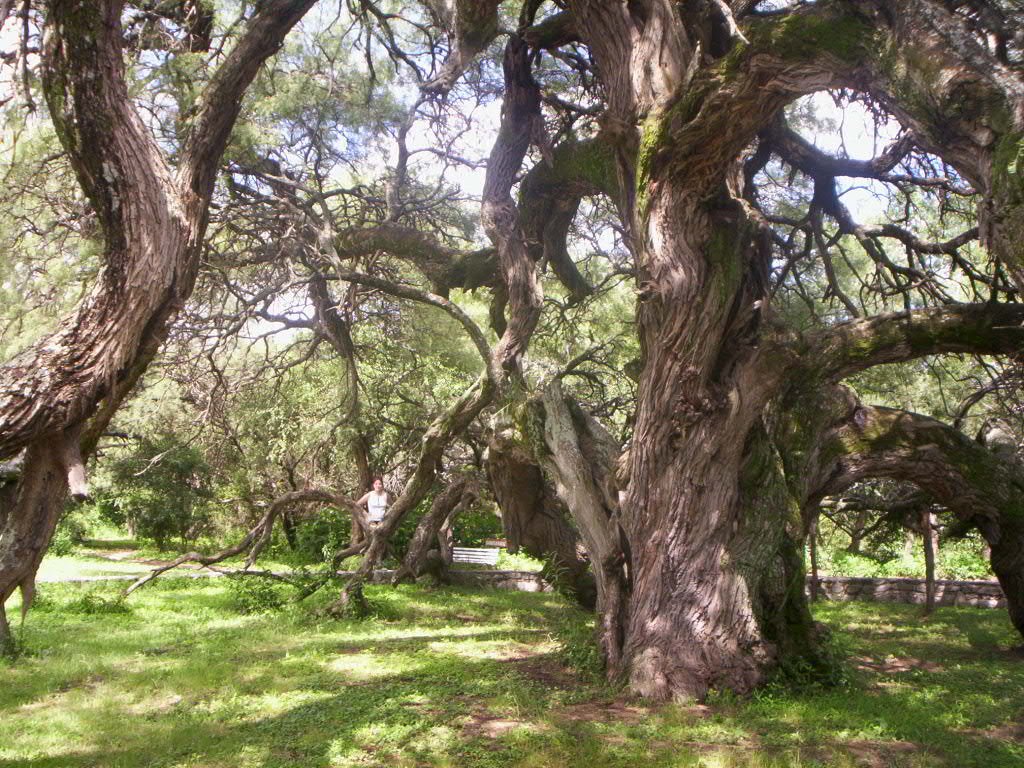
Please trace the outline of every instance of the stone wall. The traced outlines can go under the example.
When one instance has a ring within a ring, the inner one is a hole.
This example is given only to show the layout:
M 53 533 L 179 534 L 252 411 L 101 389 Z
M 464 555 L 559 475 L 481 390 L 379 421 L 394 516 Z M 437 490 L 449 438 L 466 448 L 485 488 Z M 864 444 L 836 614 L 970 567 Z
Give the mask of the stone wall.
M 552 587 L 542 578 L 540 573 L 527 571 L 510 571 L 460 570 L 455 569 L 448 571 L 452 584 L 490 587 L 492 588 L 531 592 L 552 592 Z
M 857 600 L 922 604 L 926 603 L 926 583 L 924 579 L 906 578 L 865 578 L 830 576 L 821 576 L 819 582 L 819 598 L 835 600 Z M 1005 597 L 997 581 L 970 581 L 936 580 L 936 606 L 967 606 L 997 608 L 1006 608 Z M 808 594 L 810 590 L 810 581 L 808 577 Z

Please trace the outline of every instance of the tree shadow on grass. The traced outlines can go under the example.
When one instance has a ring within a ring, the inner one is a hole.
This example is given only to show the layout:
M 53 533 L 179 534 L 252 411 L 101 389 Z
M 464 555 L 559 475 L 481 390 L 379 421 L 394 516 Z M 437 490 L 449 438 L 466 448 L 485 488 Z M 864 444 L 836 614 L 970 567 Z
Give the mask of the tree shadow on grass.
M 318 685 L 289 693 L 276 712 L 256 715 L 253 709 L 269 704 L 257 694 L 225 702 L 220 710 L 210 702 L 180 702 L 162 711 L 138 713 L 119 717 L 108 708 L 94 709 L 84 706 L 72 714 L 89 742 L 70 751 L 37 758 L 0 761 L 2 768 L 97 768 L 101 766 L 167 766 L 194 762 L 203 766 L 238 765 L 270 768 L 287 765 L 318 766 L 335 765 L 348 759 L 384 765 L 402 763 L 429 765 L 440 759 L 452 761 L 464 753 L 467 741 L 461 734 L 460 718 L 469 717 L 482 701 L 509 695 L 522 686 L 493 662 L 473 662 L 456 655 L 434 654 L 398 674 L 378 676 L 367 682 L 322 679 Z
M 733 766 L 737 768 L 781 766 L 1018 766 L 1024 757 L 1020 746 L 990 730 L 1024 707 L 1024 674 L 1004 665 L 986 676 L 992 647 L 979 642 L 970 647 L 903 632 L 879 631 L 877 641 L 936 662 L 936 670 L 894 664 L 861 671 L 855 688 L 806 694 L 763 694 L 749 702 L 727 700 L 707 709 L 639 706 L 626 717 L 621 702 L 581 708 L 572 702 L 609 695 L 595 688 L 577 690 L 548 674 L 557 660 L 549 654 L 536 654 L 534 664 L 471 657 L 474 643 L 527 643 L 538 635 L 537 627 L 497 627 L 487 626 L 425 627 L 413 624 L 331 624 L 327 634 L 309 635 L 286 623 L 277 636 L 265 626 L 205 629 L 200 636 L 179 633 L 177 626 L 127 645 L 127 663 L 104 666 L 103 675 L 70 678 L 83 691 L 65 698 L 51 685 L 41 695 L 67 719 L 68 744 L 43 740 L 31 757 L 0 759 L 0 768 L 62 768 L 201 765 L 205 768 L 362 765 L 483 766 Z M 467 606 L 432 606 L 430 616 L 449 619 Z M 951 633 L 967 618 L 954 616 L 948 620 Z M 103 639 L 98 627 L 86 643 L 87 648 Z M 448 653 L 447 643 L 467 643 L 466 647 Z M 353 655 L 371 657 L 365 670 Z M 376 639 L 374 631 L 401 633 Z M 223 595 L 207 605 L 223 608 Z M 248 645 L 239 638 L 256 631 Z

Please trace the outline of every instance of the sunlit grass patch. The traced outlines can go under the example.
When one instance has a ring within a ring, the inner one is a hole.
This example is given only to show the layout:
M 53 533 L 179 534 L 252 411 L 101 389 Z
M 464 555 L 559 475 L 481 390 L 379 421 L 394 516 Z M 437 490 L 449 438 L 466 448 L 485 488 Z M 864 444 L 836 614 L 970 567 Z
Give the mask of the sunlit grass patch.
M 850 666 L 846 687 L 805 692 L 770 687 L 747 699 L 719 695 L 710 706 L 652 706 L 628 699 L 593 672 L 592 619 L 553 595 L 448 589 L 368 587 L 367 596 L 383 609 L 368 620 L 330 621 L 314 610 L 333 596 L 326 593 L 305 604 L 257 614 L 239 613 L 225 579 L 156 583 L 128 598 L 129 613 L 69 611 L 87 593 L 97 602 L 111 600 L 123 586 L 42 585 L 45 610 L 33 613 L 20 635 L 27 653 L 0 666 L 0 766 L 80 768 L 110 766 L 274 768 L 280 766 L 433 766 L 486 767 L 727 766 L 742 768 L 785 766 L 1014 766 L 1024 764 L 1021 737 L 1012 724 L 1024 713 L 1024 662 L 1009 651 L 1018 638 L 1001 612 L 944 608 L 924 622 L 917 608 L 844 603 L 820 605 L 817 617 L 829 625 Z

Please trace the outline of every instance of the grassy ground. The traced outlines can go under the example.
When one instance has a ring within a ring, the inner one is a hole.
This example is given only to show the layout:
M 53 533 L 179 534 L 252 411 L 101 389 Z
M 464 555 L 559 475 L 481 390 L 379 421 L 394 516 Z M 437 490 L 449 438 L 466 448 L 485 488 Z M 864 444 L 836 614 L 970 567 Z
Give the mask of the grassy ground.
M 908 766 L 1024 766 L 1024 660 L 1008 650 L 1016 638 L 1003 611 L 944 609 L 925 622 L 915 607 L 845 603 L 821 606 L 817 616 L 835 629 L 835 642 L 849 660 L 849 683 L 841 688 L 800 694 L 770 688 L 747 702 L 720 696 L 708 706 L 647 706 L 625 699 L 567 661 L 586 668 L 593 658 L 586 617 L 553 595 L 380 587 L 367 590 L 377 614 L 369 620 L 341 622 L 318 619 L 304 606 L 263 613 L 240 613 L 239 606 L 257 607 L 274 597 L 232 579 L 171 580 L 134 594 L 125 607 L 114 599 L 116 586 L 43 585 L 43 601 L 21 633 L 24 655 L 0 662 L 0 768 L 69 768 L 109 766 L 270 768 L 276 766 L 522 766 Z
M 154 567 L 176 559 L 182 552 L 175 550 L 160 550 L 150 544 L 127 538 L 104 537 L 88 539 L 65 555 L 47 554 L 40 566 L 37 581 L 44 583 L 67 581 L 77 581 L 112 577 L 139 576 L 149 573 Z M 275 571 L 287 571 L 293 568 L 292 564 L 264 556 L 259 562 L 259 568 Z M 167 577 L 185 576 L 205 570 L 195 564 L 185 564 Z M 225 568 L 241 568 L 246 558 L 244 554 L 224 560 L 221 566 Z M 205 552 L 217 551 L 218 546 L 212 545 L 198 548 Z
M 151 571 L 153 567 L 175 559 L 181 552 L 157 550 L 153 545 L 117 536 L 112 536 L 89 539 L 65 555 L 48 554 L 42 562 L 37 578 L 39 582 L 57 582 L 143 575 Z M 543 567 L 541 562 L 523 554 L 510 554 L 502 548 L 496 569 L 538 571 Z M 258 568 L 279 572 L 289 571 L 296 567 L 294 563 L 265 556 L 259 560 Z M 246 559 L 244 554 L 225 560 L 221 565 L 226 568 L 240 568 Z M 187 571 L 202 571 L 197 565 L 189 564 L 179 569 L 175 575 L 187 575 Z M 353 557 L 343 563 L 341 567 L 351 569 L 358 566 L 361 558 Z M 199 548 L 205 552 L 215 551 L 220 547 L 213 545 Z M 456 568 L 482 568 L 478 565 L 467 566 L 455 565 Z M 395 567 L 395 562 L 389 562 L 386 567 Z

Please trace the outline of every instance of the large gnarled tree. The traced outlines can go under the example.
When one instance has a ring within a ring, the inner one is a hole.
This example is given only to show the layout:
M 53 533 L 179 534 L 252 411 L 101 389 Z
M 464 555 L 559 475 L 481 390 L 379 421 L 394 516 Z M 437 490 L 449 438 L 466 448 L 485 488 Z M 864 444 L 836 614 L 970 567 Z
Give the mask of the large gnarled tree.
M 125 41 L 121 26 L 124 1 L 53 0 L 45 8 L 43 83 L 51 119 L 99 224 L 104 266 L 101 278 L 76 312 L 51 335 L 2 368 L 0 383 L 0 457 L 25 451 L 21 474 L 0 535 L 0 605 L 21 585 L 30 596 L 35 572 L 52 535 L 68 489 L 85 494 L 84 462 L 117 407 L 154 357 L 172 320 L 194 287 L 218 166 L 241 107 L 242 97 L 260 68 L 315 0 L 267 0 L 251 11 L 240 37 L 213 73 L 185 126 L 185 138 L 173 164 L 136 111 L 126 83 Z M 0 606 L 0 640 L 9 637 L 7 621 Z M 209 14 L 199 3 L 195 13 Z

